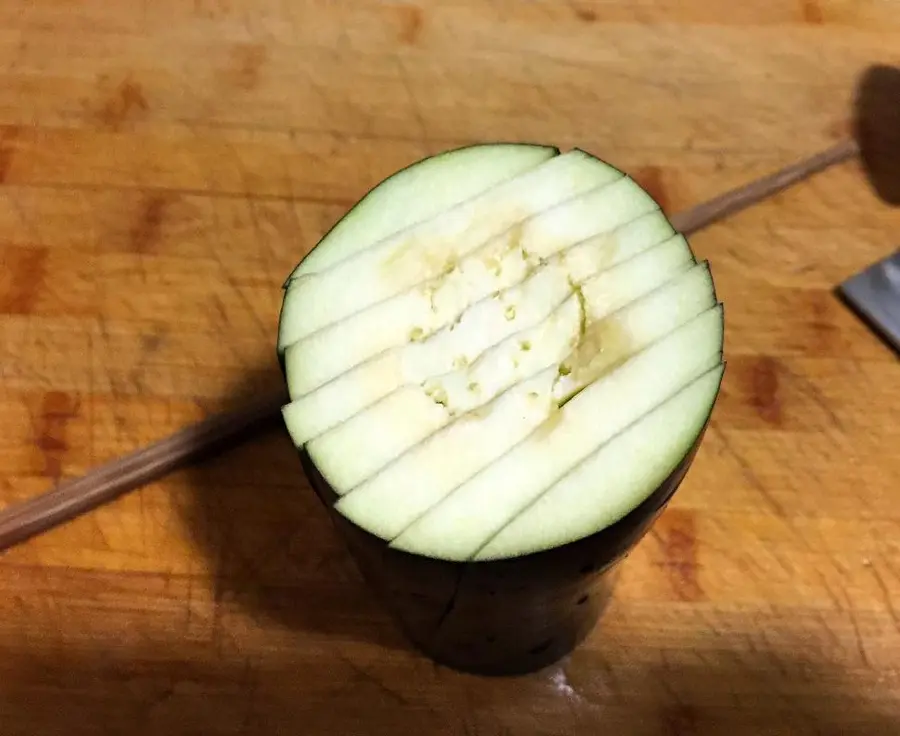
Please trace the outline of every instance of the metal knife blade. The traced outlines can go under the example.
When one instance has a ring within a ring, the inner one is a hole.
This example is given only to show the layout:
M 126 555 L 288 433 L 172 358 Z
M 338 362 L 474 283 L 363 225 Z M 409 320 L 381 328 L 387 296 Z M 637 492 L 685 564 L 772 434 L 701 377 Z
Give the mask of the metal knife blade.
M 838 287 L 838 293 L 849 307 L 900 356 L 900 248 L 892 254 L 848 279 Z

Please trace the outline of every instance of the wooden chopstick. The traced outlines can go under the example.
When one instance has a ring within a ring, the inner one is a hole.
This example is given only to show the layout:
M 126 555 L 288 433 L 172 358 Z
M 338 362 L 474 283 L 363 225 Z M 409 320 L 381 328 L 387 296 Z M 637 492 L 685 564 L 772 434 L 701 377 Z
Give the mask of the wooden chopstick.
M 832 166 L 858 156 L 860 152 L 859 144 L 854 139 L 847 139 L 819 153 L 752 182 L 725 193 L 713 199 L 671 217 L 672 226 L 684 235 L 688 235 L 749 206 L 770 197 L 796 183 Z
M 276 416 L 288 399 L 286 394 L 280 393 L 251 403 L 234 411 L 215 415 L 197 424 L 185 428 L 157 442 L 96 468 L 83 476 L 61 482 L 52 490 L 6 509 L 0 512 L 0 550 L 5 549 L 112 500 L 124 493 L 160 478 L 169 472 L 238 439 L 264 422 Z
M 152 444 L 99 467 L 78 478 L 61 482 L 52 490 L 0 511 L 0 550 L 10 547 L 110 501 L 128 491 L 158 479 L 170 472 L 239 439 L 262 423 L 277 416 L 288 398 L 283 390 L 239 409 L 216 415 Z M 680 232 L 687 235 L 764 199 L 820 171 L 858 155 L 860 149 L 854 140 L 848 140 L 767 176 L 747 184 L 672 217 L 672 224 Z

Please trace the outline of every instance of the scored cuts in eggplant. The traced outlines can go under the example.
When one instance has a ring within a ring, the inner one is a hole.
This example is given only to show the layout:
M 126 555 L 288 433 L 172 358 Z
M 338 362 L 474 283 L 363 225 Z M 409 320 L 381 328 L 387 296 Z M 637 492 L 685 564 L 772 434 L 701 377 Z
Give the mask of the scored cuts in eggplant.
M 337 495 L 336 511 L 397 550 L 450 561 L 495 560 L 540 552 L 587 537 L 620 520 L 652 494 L 693 450 L 713 409 L 723 374 L 724 321 L 707 262 L 698 263 L 684 237 L 676 232 L 651 196 L 621 171 L 582 151 L 523 144 L 482 144 L 454 150 L 422 160 L 385 180 L 368 194 L 321 240 L 286 281 L 277 345 L 292 402 L 282 409 L 287 430 Z

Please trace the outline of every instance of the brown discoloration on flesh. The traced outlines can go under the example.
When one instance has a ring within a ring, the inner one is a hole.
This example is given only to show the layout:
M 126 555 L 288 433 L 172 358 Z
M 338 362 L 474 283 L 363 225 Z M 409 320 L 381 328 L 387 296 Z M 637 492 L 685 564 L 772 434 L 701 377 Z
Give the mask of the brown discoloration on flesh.
M 67 432 L 69 422 L 78 417 L 80 408 L 80 401 L 78 397 L 59 391 L 50 391 L 43 395 L 34 419 L 34 444 L 43 457 L 43 474 L 48 477 L 58 478 L 61 474 L 62 463 L 69 448 Z
M 422 288 L 424 294 L 433 301 L 436 292 L 444 286 L 446 278 L 456 271 L 461 260 L 465 258 L 479 259 L 484 266 L 498 276 L 502 273 L 502 261 L 509 253 L 521 252 L 524 224 L 520 221 L 525 217 L 516 213 L 509 217 L 518 220 L 505 233 L 488 239 L 488 244 L 472 251 L 460 252 L 457 245 L 471 240 L 470 231 L 480 231 L 483 221 L 497 215 L 485 208 L 473 214 L 471 225 L 467 232 L 450 240 L 439 234 L 417 233 L 408 237 L 389 250 L 379 264 L 385 278 L 405 279 L 412 274 L 419 278 L 425 277 L 427 282 Z
M 517 222 L 507 231 L 505 235 L 490 243 L 480 255 L 481 262 L 493 275 L 498 277 L 502 275 L 503 263 L 507 256 L 514 252 L 518 252 L 526 266 L 526 271 L 532 268 L 529 264 L 529 257 L 521 245 L 524 233 L 524 222 Z
M 629 333 L 614 316 L 592 322 L 583 317 L 573 350 L 560 365 L 560 376 L 568 375 L 579 389 L 586 387 L 595 382 L 624 362 L 634 351 L 634 345 Z
M 521 250 L 525 224 L 522 220 L 514 224 L 507 232 L 503 254 L 505 255 L 517 250 Z
M 441 286 L 443 276 L 452 271 L 452 265 L 455 264 L 456 254 L 448 247 L 446 252 L 441 252 L 443 243 L 439 241 L 430 247 L 414 236 L 406 239 L 390 252 L 381 263 L 385 278 L 389 278 L 393 275 L 400 277 L 404 276 L 410 271 L 423 271 L 427 273 L 436 274 L 426 283 L 425 290 L 433 297 L 434 292 Z
M 563 410 L 551 399 L 549 405 L 547 418 L 535 429 L 534 434 L 535 439 L 543 439 L 554 432 L 561 422 L 563 418 Z M 536 397 L 535 400 L 541 400 Z
M 458 415 L 457 422 L 476 422 L 486 420 L 492 414 L 496 407 L 495 404 L 496 399 L 480 405 L 462 414 Z M 480 387 L 478 387 L 477 391 L 480 391 Z
M 590 247 L 595 253 L 594 257 L 597 265 L 594 275 L 600 275 L 612 265 L 618 253 L 620 244 L 620 235 L 616 231 L 592 237 L 590 240 Z M 565 263 L 565 252 L 560 254 L 560 262 Z M 590 282 L 589 278 L 585 283 Z
M 46 281 L 48 252 L 46 248 L 9 246 L 0 251 L 2 266 L 0 273 L 0 314 L 28 314 L 33 312 Z

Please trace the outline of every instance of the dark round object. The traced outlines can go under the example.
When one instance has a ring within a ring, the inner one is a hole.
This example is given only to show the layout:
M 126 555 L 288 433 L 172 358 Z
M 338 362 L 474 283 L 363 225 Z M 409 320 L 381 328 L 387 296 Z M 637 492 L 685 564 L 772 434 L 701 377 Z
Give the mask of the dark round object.
M 854 132 L 868 179 L 880 198 L 890 205 L 900 205 L 900 68 L 886 65 L 875 65 L 868 68 L 861 78 L 857 88 L 854 116 Z

